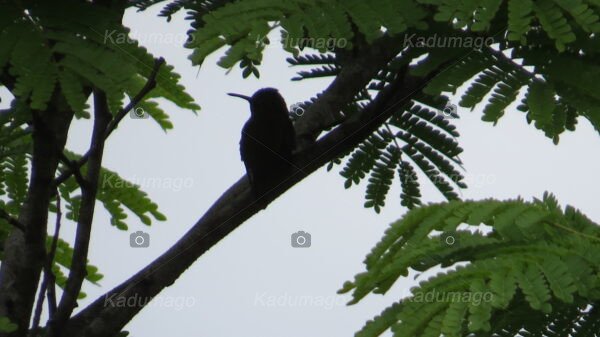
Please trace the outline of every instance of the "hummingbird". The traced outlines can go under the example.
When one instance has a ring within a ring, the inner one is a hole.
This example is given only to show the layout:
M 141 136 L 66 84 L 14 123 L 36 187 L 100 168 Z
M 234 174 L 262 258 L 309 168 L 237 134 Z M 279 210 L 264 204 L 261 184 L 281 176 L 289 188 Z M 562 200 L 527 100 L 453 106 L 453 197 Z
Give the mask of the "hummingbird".
M 292 154 L 296 145 L 294 127 L 289 117 L 289 112 L 285 100 L 276 88 L 264 88 L 255 92 L 251 97 L 234 93 L 227 93 L 231 96 L 241 98 L 249 102 L 251 115 L 241 131 L 240 150 L 241 159 L 244 163 L 252 190 L 256 198 L 260 198 L 275 188 L 284 176 L 290 172 L 293 166 L 292 161 Z

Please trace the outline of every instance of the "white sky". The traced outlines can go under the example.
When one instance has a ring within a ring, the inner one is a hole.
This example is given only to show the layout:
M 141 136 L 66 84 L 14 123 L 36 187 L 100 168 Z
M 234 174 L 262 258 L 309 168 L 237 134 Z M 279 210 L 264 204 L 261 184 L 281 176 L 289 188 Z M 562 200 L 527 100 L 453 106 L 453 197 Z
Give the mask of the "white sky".
M 175 284 L 162 292 L 154 305 L 143 310 L 126 328 L 134 337 L 171 336 L 250 337 L 351 336 L 371 318 L 408 291 L 411 280 L 400 281 L 387 296 L 371 296 L 354 306 L 344 306 L 347 299 L 334 295 L 344 282 L 363 270 L 362 259 L 382 235 L 387 225 L 406 212 L 399 204 L 398 182 L 389 194 L 388 205 L 379 215 L 363 207 L 364 186 L 345 190 L 337 171 L 328 173 L 322 168 L 244 224 L 197 261 Z M 105 166 L 131 180 L 168 179 L 188 183 L 182 189 L 149 187 L 144 189 L 169 219 L 146 227 L 134 217 L 129 218 L 130 231 L 124 232 L 110 226 L 107 212 L 99 205 L 94 224 L 89 260 L 105 275 L 100 287 L 84 285 L 88 298 L 80 303 L 80 308 L 124 280 L 161 254 L 189 229 L 218 196 L 244 173 L 238 150 L 240 131 L 249 114 L 247 103 L 225 95 L 231 91 L 250 95 L 260 87 L 278 87 L 288 104 L 307 99 L 324 89 L 329 81 L 317 80 L 290 82 L 296 71 L 285 62 L 286 54 L 277 48 L 269 48 L 264 58 L 260 79 L 242 79 L 239 67 L 227 75 L 225 70 L 215 66 L 216 56 L 209 57 L 200 72 L 186 59 L 190 52 L 177 43 L 147 43 L 146 47 L 157 56 L 163 56 L 182 76 L 183 84 L 203 108 L 197 115 L 163 104 L 176 127 L 166 135 L 152 120 L 125 119 L 106 146 Z M 600 215 L 597 199 L 600 144 L 598 136 L 586 120 L 581 119 L 576 132 L 564 134 L 558 147 L 525 120 L 525 116 L 513 106 L 497 126 L 482 122 L 480 109 L 470 112 L 459 108 L 461 119 L 457 121 L 469 189 L 463 192 L 464 199 L 538 197 L 547 190 L 556 194 L 562 204 L 573 204 L 598 222 Z M 147 34 L 171 34 L 181 38 L 189 27 L 180 14 L 169 23 L 156 16 L 157 8 L 143 13 L 128 12 L 125 22 L 142 41 Z M 73 126 L 67 146 L 83 154 L 89 143 L 90 121 L 77 121 Z M 290 248 L 290 234 L 299 230 L 311 232 L 312 247 L 305 249 Z M 130 248 L 129 233 L 138 230 L 147 231 L 151 238 L 150 248 Z M 312 297 L 314 305 L 294 306 L 288 304 L 269 306 L 269 298 L 292 301 L 304 296 Z M 424 183 L 422 192 L 426 201 L 442 201 L 442 196 L 429 184 Z M 73 224 L 63 224 L 62 237 L 72 241 L 74 231 Z M 2 108 L 9 103 L 3 99 Z

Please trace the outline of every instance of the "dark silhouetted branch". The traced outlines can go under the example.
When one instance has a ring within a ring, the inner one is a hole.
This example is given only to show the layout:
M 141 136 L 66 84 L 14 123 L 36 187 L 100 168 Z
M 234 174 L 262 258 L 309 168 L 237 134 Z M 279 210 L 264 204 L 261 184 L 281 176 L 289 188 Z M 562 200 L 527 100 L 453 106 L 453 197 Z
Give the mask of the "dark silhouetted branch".
M 107 132 L 111 124 L 111 116 L 108 105 L 106 94 L 96 88 L 93 92 L 94 102 L 94 123 L 88 159 L 86 176 L 81 191 L 81 204 L 79 208 L 77 227 L 69 275 L 59 304 L 55 313 L 48 322 L 48 336 L 61 336 L 61 331 L 64 325 L 70 317 L 77 304 L 77 300 L 83 282 L 87 274 L 87 261 L 90 238 L 96 200 L 98 182 L 102 166 L 102 161 Z
M 149 92 L 156 87 L 156 79 L 159 69 L 166 61 L 162 58 L 155 59 L 155 63 L 146 83 L 139 93 L 133 97 L 127 105 L 118 111 L 116 115 L 108 125 L 104 133 L 104 139 L 108 138 L 112 132 L 116 129 L 121 121 L 136 105 L 140 103 Z M 69 178 L 81 167 L 89 160 L 90 154 L 88 150 L 80 159 L 73 163 L 73 167 L 66 170 L 55 179 L 54 185 L 57 186 L 63 183 Z
M 375 99 L 363 110 L 360 117 L 345 121 L 312 145 L 298 153 L 294 159 L 294 166 L 301 168 L 287 177 L 273 191 L 269 192 L 266 200 L 256 200 L 251 192 L 247 179 L 243 177 L 225 192 L 182 238 L 162 255 L 130 278 L 103 295 L 71 319 L 65 336 L 79 336 L 92 337 L 111 336 L 119 332 L 142 308 L 141 306 L 118 306 L 118 302 L 131 297 L 152 298 L 166 287 L 172 284 L 194 261 L 262 208 L 305 177 L 341 154 L 352 149 L 365 139 L 380 126 L 398 109 L 408 102 L 437 72 L 433 73 L 425 78 L 409 77 L 405 67 L 398 75 L 395 81 L 379 93 Z M 343 102 L 331 107 L 331 109 L 340 109 Z
M 43 307 L 44 297 L 48 296 L 48 310 L 50 318 L 52 318 L 56 309 L 55 278 L 55 276 L 52 270 L 53 263 L 57 247 L 61 225 L 62 214 L 61 207 L 61 199 L 57 190 L 56 197 L 56 207 L 57 211 L 56 214 L 55 227 L 49 252 L 46 258 L 46 264 L 44 267 L 44 276 L 38 295 L 36 307 L 34 311 L 34 315 L 30 332 L 30 337 L 35 337 L 38 329 Z

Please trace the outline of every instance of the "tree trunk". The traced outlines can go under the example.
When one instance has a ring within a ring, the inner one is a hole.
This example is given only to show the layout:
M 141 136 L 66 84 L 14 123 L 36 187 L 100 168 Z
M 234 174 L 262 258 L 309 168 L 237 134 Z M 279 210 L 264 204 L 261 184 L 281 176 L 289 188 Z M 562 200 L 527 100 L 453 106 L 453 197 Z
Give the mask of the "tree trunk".
M 25 336 L 29 323 L 41 271 L 43 267 L 45 255 L 45 243 L 50 199 L 53 193 L 52 184 L 58 166 L 59 158 L 65 146 L 68 130 L 74 113 L 54 98 L 45 111 L 33 111 L 32 126 L 33 149 L 32 164 L 29 188 L 18 218 L 19 222 L 25 226 L 25 232 L 17 229 L 13 229 L 6 241 L 3 259 L 0 270 L 0 316 L 5 316 L 19 326 L 15 332 L 8 334 L 0 334 L 0 336 Z

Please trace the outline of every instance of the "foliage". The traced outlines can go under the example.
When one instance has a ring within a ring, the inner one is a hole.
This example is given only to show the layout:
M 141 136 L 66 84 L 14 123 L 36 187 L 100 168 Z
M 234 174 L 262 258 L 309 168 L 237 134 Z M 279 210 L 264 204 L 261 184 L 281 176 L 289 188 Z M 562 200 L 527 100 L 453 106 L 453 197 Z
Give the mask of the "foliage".
M 225 46 L 226 50 L 218 65 L 231 69 L 238 61 L 242 68 L 259 66 L 266 45 L 272 42 L 264 37 L 272 30 L 282 30 L 282 47 L 292 54 L 291 65 L 311 67 L 299 72 L 297 80 L 335 76 L 341 71 L 349 51 L 359 53 L 364 39 L 368 44 L 384 34 L 409 38 L 415 36 L 440 40 L 490 38 L 491 42 L 479 47 L 409 45 L 377 75 L 343 112 L 350 117 L 361 110 L 392 76 L 399 66 L 411 64 L 411 75 L 423 76 L 442 67 L 443 71 L 405 106 L 398 107 L 392 118 L 351 153 L 341 172 L 347 187 L 368 178 L 366 205 L 380 211 L 397 169 L 402 187 L 402 204 L 410 208 L 421 205 L 416 165 L 451 202 L 415 208 L 391 227 L 366 260 L 367 270 L 345 285 L 343 291 L 353 291 L 354 303 L 370 293 L 384 293 L 410 271 L 425 272 L 437 266 L 453 268 L 422 283 L 409 298 L 396 303 L 366 325 L 356 336 L 376 336 L 390 329 L 397 336 L 516 336 L 597 336 L 600 248 L 598 226 L 572 207 L 560 209 L 552 195 L 530 203 L 521 200 L 466 202 L 458 201 L 450 184 L 437 178 L 444 175 L 461 188 L 462 176 L 454 168 L 460 164 L 455 128 L 438 113 L 449 100 L 444 95 L 466 89 L 459 102 L 460 107 L 473 109 L 483 105 L 483 120 L 496 124 L 512 104 L 522 98 L 518 109 L 526 114 L 526 119 L 556 143 L 565 130 L 573 131 L 580 116 L 587 120 L 600 132 L 598 64 L 599 3 L 594 0 L 513 0 L 458 1 L 452 0 L 376 1 L 296 0 L 283 3 L 273 0 L 211 1 L 178 0 L 170 3 L 162 13 L 168 16 L 185 7 L 193 23 L 192 40 L 186 46 L 193 48 L 192 63 L 200 65 L 207 56 Z M 491 293 L 493 300 L 476 304 L 472 301 L 439 301 L 424 303 L 415 299 L 417 295 L 433 291 L 473 295 Z M 314 41 L 329 38 L 349 43 L 331 48 L 315 45 Z M 471 228 L 486 224 L 490 230 L 474 232 L 460 229 L 462 223 Z M 259 73 L 253 68 L 244 72 L 244 76 Z M 446 244 L 448 236 L 457 241 L 455 245 Z M 343 162 L 339 157 L 328 168 Z M 434 231 L 443 231 L 441 236 L 431 236 Z M 142 1 L 148 6 L 158 1 Z
M 572 128 L 573 114 L 587 117 L 596 128 L 600 128 L 597 106 L 597 84 L 590 80 L 597 77 L 598 62 L 592 57 L 600 52 L 597 34 L 600 30 L 598 2 L 579 0 L 505 1 L 497 0 L 479 1 L 425 0 L 394 2 L 386 0 L 365 2 L 357 1 L 294 0 L 283 3 L 273 0 L 246 0 L 229 3 L 225 1 L 192 1 L 178 0 L 168 5 L 162 14 L 169 16 L 186 7 L 191 14 L 188 18 L 194 21 L 193 39 L 187 45 L 195 50 L 191 57 L 193 64 L 201 64 L 207 56 L 224 46 L 230 46 L 218 64 L 228 69 L 241 60 L 249 65 L 260 63 L 265 43 L 257 43 L 276 27 L 281 27 L 284 33 L 281 42 L 284 48 L 296 56 L 305 47 L 316 49 L 322 53 L 337 49 L 315 45 L 314 40 L 331 38 L 335 41 L 346 41 L 343 48 L 353 48 L 359 32 L 369 43 L 383 34 L 381 27 L 388 34 L 416 34 L 428 36 L 440 30 L 455 36 L 464 31 L 484 34 L 493 38 L 508 34 L 508 41 L 502 41 L 499 48 L 487 48 L 481 53 L 474 53 L 473 60 L 459 60 L 459 68 L 438 77 L 437 86 L 428 86 L 431 92 L 438 93 L 440 89 L 455 89 L 475 76 L 480 75 L 461 102 L 463 106 L 472 108 L 489 93 L 493 92 L 484 111 L 484 120 L 496 122 L 508 105 L 516 99 L 516 92 L 526 84 L 545 85 L 560 98 L 553 100 L 545 95 L 546 104 L 559 104 L 558 110 L 544 112 L 554 118 L 554 125 L 542 122 L 535 125 L 554 139 L 566 128 Z M 456 59 L 457 53 L 439 49 L 429 50 L 425 64 L 439 64 L 448 59 Z M 564 84 L 572 84 L 569 79 L 586 79 L 574 87 L 573 93 L 567 93 Z M 536 66 L 534 74 L 526 71 L 524 65 Z M 545 118 L 536 113 L 530 113 L 528 119 Z M 144 8 L 156 2 L 144 1 L 139 7 Z M 513 55 L 500 57 L 501 52 L 510 50 Z M 525 61 L 523 66 L 514 61 L 521 58 Z M 564 68 L 573 63 L 578 64 L 576 68 Z M 500 61 L 499 68 L 494 68 L 494 61 Z M 552 52 L 552 44 L 560 53 Z
M 127 209 L 139 218 L 141 222 L 147 225 L 151 225 L 153 218 L 159 221 L 163 221 L 167 218 L 158 211 L 158 205 L 148 198 L 147 194 L 140 189 L 140 186 L 121 177 L 116 173 L 107 169 L 102 168 L 98 186 L 97 200 L 101 202 L 109 213 L 111 217 L 111 224 L 121 230 L 128 230 L 125 220 L 128 216 L 124 209 Z M 66 218 L 73 221 L 77 221 L 77 218 L 81 196 L 80 187 L 73 176 L 59 186 L 59 192 L 61 197 L 66 203 L 67 212 Z M 70 152 L 66 154 L 72 160 L 77 160 L 82 157 Z M 85 165 L 82 170 L 85 172 Z
M 73 249 L 69 244 L 69 243 L 61 239 L 58 239 L 54 258 L 52 265 L 52 271 L 55 277 L 55 284 L 63 290 L 66 284 L 67 278 L 63 270 L 70 269 L 73 255 Z M 86 273 L 85 280 L 95 285 L 103 278 L 103 275 L 99 273 L 98 268 L 88 263 L 86 267 Z M 50 250 L 53 238 L 51 237 L 47 237 L 46 244 L 48 250 Z M 78 296 L 80 298 L 86 297 L 85 292 L 81 291 Z
M 19 123 L 12 122 L 9 114 L 9 110 L 0 110 L 0 208 L 10 214 L 17 214 L 21 204 L 25 198 L 26 191 L 28 183 L 28 166 L 31 143 L 30 130 L 19 125 Z M 0 248 L 0 252 L 6 238 L 13 227 L 4 219 L 0 217 Z
M 292 54 L 291 65 L 311 67 L 300 71 L 296 80 L 334 76 L 340 72 L 348 50 L 355 50 L 385 34 L 402 37 L 405 48 L 395 61 L 387 65 L 348 109 L 349 114 L 358 112 L 386 82 L 400 64 L 412 64 L 411 73 L 421 77 L 441 66 L 446 69 L 423 89 L 427 102 L 417 99 L 394 114 L 397 121 L 403 113 L 408 122 L 398 129 L 388 120 L 389 127 L 380 129 L 351 154 L 342 172 L 347 187 L 368 176 L 365 205 L 378 211 L 384 206 L 387 193 L 396 172 L 402 187 L 401 204 L 412 208 L 421 203 L 417 167 L 449 201 L 457 197 L 457 190 L 465 186 L 462 175 L 456 173 L 460 165 L 460 149 L 453 138 L 458 135 L 448 122 L 441 122 L 453 129 L 449 132 L 427 123 L 437 117 L 424 118 L 410 110 L 420 110 L 429 116 L 444 109 L 448 93 L 453 94 L 463 86 L 467 90 L 458 102 L 461 107 L 473 109 L 483 104 L 483 120 L 496 124 L 512 103 L 524 96 L 518 109 L 526 114 L 526 119 L 557 144 L 563 131 L 574 130 L 579 117 L 585 118 L 600 132 L 600 88 L 595 80 L 600 74 L 598 32 L 600 32 L 599 4 L 592 0 L 507 0 L 465 1 L 443 0 L 378 1 L 298 0 L 282 2 L 273 0 L 211 1 L 178 0 L 169 2 L 160 14 L 168 17 L 185 8 L 192 23 L 191 37 L 187 45 L 193 52 L 190 58 L 194 64 L 201 65 L 207 56 L 226 46 L 225 53 L 217 64 L 230 69 L 237 63 L 244 69 L 243 76 L 257 75 L 265 47 L 272 43 L 266 35 L 275 30 L 281 31 L 280 42 L 283 48 Z M 162 1 L 145 0 L 134 3 L 142 10 Z M 419 134 L 434 142 L 430 143 L 411 132 L 414 124 L 426 128 Z M 429 156 L 422 152 L 415 144 L 427 144 Z M 423 42 L 433 38 L 434 45 L 418 43 L 420 37 Z M 341 158 L 332 162 L 330 167 L 341 162 Z M 429 105 L 434 97 L 437 104 Z
M 448 97 L 436 95 L 418 94 L 407 105 L 393 106 L 394 112 L 385 124 L 350 153 L 340 173 L 345 179 L 346 189 L 361 182 L 368 177 L 365 199 L 365 207 L 371 207 L 378 213 L 384 205 L 396 172 L 402 189 L 400 196 L 402 206 L 412 208 L 421 204 L 421 195 L 416 166 L 434 186 L 449 200 L 458 199 L 457 188 L 467 188 L 460 170 L 462 163 L 459 156 L 462 151 L 458 143 L 459 133 L 451 123 L 451 119 L 442 112 L 449 104 Z M 399 69 L 411 61 L 414 56 L 409 53 L 403 53 L 392 61 L 374 77 L 372 83 L 343 111 L 348 117 L 364 109 L 366 103 L 372 101 L 371 92 L 377 92 L 392 80 Z M 311 66 L 310 71 L 300 71 L 294 80 L 303 80 L 312 78 L 337 75 L 341 66 L 336 56 L 332 55 L 307 54 L 287 59 L 289 63 L 295 66 Z M 342 163 L 342 157 L 330 162 L 328 170 L 332 169 L 334 165 Z M 306 108 L 312 103 L 308 101 L 301 105 Z
M 32 111 L 46 109 L 56 89 L 79 118 L 89 118 L 87 102 L 91 87 L 97 87 L 106 92 L 112 114 L 117 113 L 122 106 L 126 94 L 131 98 L 143 87 L 153 67 L 154 57 L 129 37 L 129 31 L 121 25 L 113 12 L 90 4 L 72 1 L 60 1 L 51 3 L 36 3 L 28 7 L 28 15 L 23 15 L 17 3 L 2 3 L 0 13 L 0 74 L 10 74 L 16 81 L 10 90 L 14 97 L 10 110 L 2 110 L 0 117 L 0 196 L 5 195 L 7 202 L 1 201 L 2 207 L 15 216 L 24 200 L 27 187 L 31 137 L 28 125 Z M 173 127 L 167 115 L 153 99 L 163 98 L 183 108 L 194 110 L 199 108 L 178 82 L 179 78 L 171 66 L 162 66 L 156 78 L 156 87 L 138 104 L 138 108 L 143 108 L 165 131 Z M 122 205 L 126 206 L 146 224 L 150 224 L 149 212 L 158 220 L 164 220 L 164 216 L 157 211 L 157 206 L 132 184 L 123 182 L 124 189 L 106 189 L 102 183 L 98 197 L 113 217 L 112 223 L 121 229 L 126 229 Z M 76 181 L 72 178 L 59 187 L 61 195 L 67 202 L 69 220 L 76 220 L 73 211 L 77 209 L 78 196 L 71 195 L 78 187 Z M 104 169 L 103 178 L 123 181 L 114 173 Z
M 106 91 L 111 112 L 116 113 L 121 107 L 126 94 L 130 97 L 137 93 L 146 81 L 153 67 L 154 57 L 129 36 L 129 30 L 122 25 L 117 12 L 83 2 L 65 0 L 53 2 L 38 2 L 28 5 L 26 14 L 19 4 L 10 2 L 1 5 L 0 18 L 0 76 L 7 73 L 16 80 L 10 91 L 23 106 L 23 113 L 31 114 L 30 110 L 45 110 L 57 88 L 77 117 L 88 117 L 87 97 L 92 86 Z M 185 109 L 198 110 L 197 106 L 178 82 L 179 78 L 171 66 L 164 66 L 159 71 L 156 88 L 143 102 L 152 105 L 152 98 L 164 98 Z M 161 112 L 150 114 L 165 131 L 171 127 L 164 112 L 154 105 L 153 109 Z
M 11 322 L 7 317 L 1 316 L 0 319 L 0 332 L 11 332 L 16 330 L 17 329 L 17 325 Z
M 526 202 L 520 199 L 512 200 L 454 201 L 424 206 L 410 211 L 387 229 L 384 236 L 365 259 L 366 271 L 357 275 L 354 280 L 345 284 L 341 292 L 352 292 L 354 304 L 369 294 L 385 294 L 397 281 L 412 275 L 417 276 L 442 266 L 445 270 L 411 288 L 412 295 L 397 302 L 365 325 L 357 336 L 377 336 L 391 328 L 394 336 L 465 336 L 472 333 L 476 336 L 565 336 L 570 332 L 575 336 L 596 336 L 598 330 L 593 328 L 600 317 L 598 307 L 600 296 L 600 227 L 570 205 L 561 210 L 554 196 L 546 193 L 541 201 Z
M 90 118 L 88 99 L 92 88 L 99 88 L 107 94 L 110 112 L 114 115 L 141 90 L 148 80 L 154 65 L 154 57 L 129 36 L 129 30 L 120 23 L 119 12 L 84 2 L 66 0 L 62 1 L 28 3 L 26 12 L 20 2 L 8 2 L 0 4 L 0 77 L 13 97 L 10 108 L 0 111 L 0 208 L 16 218 L 25 199 L 28 186 L 31 155 L 31 121 L 33 113 L 52 113 L 52 108 L 63 107 L 71 109 L 77 118 Z M 111 224 L 122 230 L 127 230 L 127 210 L 137 216 L 143 224 L 150 225 L 153 219 L 163 221 L 167 218 L 158 211 L 158 206 L 137 186 L 121 178 L 114 172 L 103 168 L 97 196 L 111 216 Z M 195 111 L 200 109 L 179 83 L 179 75 L 174 72 L 172 66 L 162 65 L 156 77 L 156 87 L 137 104 L 136 109 L 143 109 L 165 132 L 173 127 L 168 115 L 158 104 L 156 100 L 166 100 L 181 108 Z M 65 204 L 67 220 L 77 221 L 81 193 L 76 178 L 72 177 L 58 186 L 58 193 Z M 66 241 L 59 240 L 53 267 L 57 285 L 63 287 L 66 280 L 63 270 L 70 268 L 73 250 Z M 8 233 L 14 228 L 4 218 L 0 218 L 0 249 Z M 86 279 L 96 284 L 102 277 L 94 266 L 88 264 Z M 79 156 L 67 151 L 66 156 L 71 160 L 79 159 Z M 59 169 L 59 174 L 68 169 L 64 164 Z M 50 211 L 57 211 L 53 203 Z M 81 170 L 85 173 L 85 165 Z
M 243 77 L 258 76 L 264 52 L 277 32 L 293 66 L 302 67 L 295 80 L 334 77 L 372 42 L 387 34 L 403 47 L 342 110 L 348 120 L 359 114 L 402 69 L 417 77 L 438 73 L 424 88 L 410 94 L 409 102 L 391 107 L 392 116 L 354 150 L 332 161 L 327 169 L 339 164 L 347 189 L 366 180 L 365 206 L 380 212 L 396 176 L 401 185 L 401 204 L 412 210 L 392 226 L 366 259 L 367 270 L 345 285 L 343 292 L 353 291 L 353 304 L 371 293 L 385 293 L 401 278 L 412 272 L 422 273 L 437 267 L 450 268 L 420 284 L 409 298 L 396 302 L 364 327 L 357 336 L 376 336 L 390 329 L 397 336 L 521 335 L 550 336 L 595 336 L 598 329 L 600 287 L 598 226 L 572 207 L 560 208 L 552 195 L 533 201 L 458 201 L 458 189 L 464 188 L 457 131 L 445 111 L 451 95 L 464 88 L 459 104 L 463 108 L 483 107 L 482 120 L 496 124 L 515 101 L 527 120 L 556 143 L 565 130 L 574 130 L 581 116 L 600 132 L 599 36 L 599 0 L 403 0 L 288 0 L 168 0 L 160 15 L 170 18 L 183 9 L 191 23 L 187 45 L 193 65 L 201 65 L 209 55 L 225 50 L 217 64 L 227 69 L 240 65 Z M 88 102 L 92 88 L 105 92 L 113 116 L 147 84 L 155 58 L 129 36 L 129 30 L 121 24 L 123 7 L 106 8 L 87 1 L 62 0 L 50 2 L 3 2 L 0 6 L 0 82 L 12 93 L 11 107 L 0 111 L 0 208 L 16 218 L 25 200 L 31 164 L 31 120 L 34 113 L 51 113 L 57 108 L 71 110 L 77 118 L 90 118 Z M 145 224 L 166 219 L 144 191 L 103 167 L 97 197 L 111 216 L 111 225 L 126 231 L 128 212 Z M 172 66 L 162 66 L 156 78 L 156 87 L 137 104 L 165 131 L 174 127 L 159 103 L 165 100 L 192 112 L 199 109 L 180 84 Z M 81 198 L 78 180 L 72 177 L 58 185 L 58 196 L 65 204 L 67 221 L 77 221 Z M 59 240 L 52 269 L 61 288 L 74 253 L 66 241 Z M 425 176 L 450 202 L 422 206 L 419 176 Z M 417 296 L 432 293 L 468 295 L 469 300 L 421 301 Z M 126 4 L 143 10 L 164 0 L 134 0 Z M 86 280 L 95 284 L 103 277 L 94 266 L 88 264 Z M 0 244 L 14 227 L 0 217 Z M 14 324 L 0 316 L 0 331 L 14 330 Z M 491 301 L 472 301 L 477 294 L 492 294 Z M 69 160 L 78 160 L 82 156 L 66 151 Z M 57 173 L 65 172 L 69 165 L 62 163 Z M 467 41 L 485 41 L 480 45 L 463 43 Z M 302 103 L 306 109 L 314 98 Z M 449 237 L 457 244 L 447 244 Z

